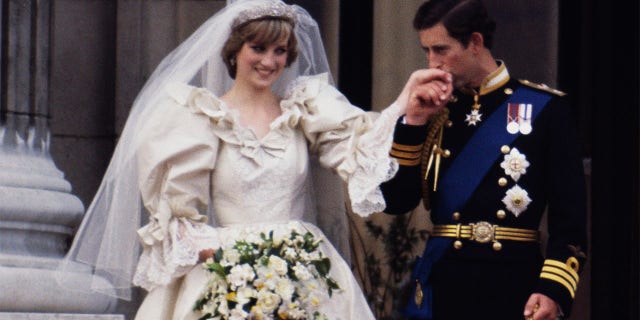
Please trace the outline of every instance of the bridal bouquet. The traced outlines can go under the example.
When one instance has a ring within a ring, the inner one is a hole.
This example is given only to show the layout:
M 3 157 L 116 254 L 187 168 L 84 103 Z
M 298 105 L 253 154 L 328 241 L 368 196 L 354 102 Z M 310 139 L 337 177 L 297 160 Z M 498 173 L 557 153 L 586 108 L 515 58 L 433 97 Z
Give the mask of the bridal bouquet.
M 319 241 L 309 232 L 302 234 L 294 230 L 287 235 L 275 238 L 272 230 L 268 236 L 264 233 L 236 241 L 232 247 L 218 250 L 212 259 L 208 259 L 203 265 L 208 272 L 209 281 L 203 294 L 194 307 L 194 311 L 200 311 L 203 315 L 200 319 L 326 319 L 326 316 L 319 311 L 319 307 L 329 300 L 334 290 L 339 289 L 338 285 L 329 275 L 330 261 L 319 249 Z

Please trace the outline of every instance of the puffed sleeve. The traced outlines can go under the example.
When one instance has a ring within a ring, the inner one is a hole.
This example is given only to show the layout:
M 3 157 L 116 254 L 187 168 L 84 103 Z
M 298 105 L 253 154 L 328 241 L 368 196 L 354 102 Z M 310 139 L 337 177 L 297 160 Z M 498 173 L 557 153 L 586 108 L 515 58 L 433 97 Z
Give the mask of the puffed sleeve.
M 380 113 L 374 112 L 366 112 L 350 103 L 347 98 L 328 82 L 326 74 L 300 78 L 290 89 L 288 96 L 283 102 L 284 107 L 294 108 L 300 113 L 299 124 L 310 144 L 310 150 L 318 155 L 320 163 L 324 166 L 332 169 L 348 184 L 348 191 L 353 211 L 363 216 L 384 210 L 385 204 L 379 185 L 393 176 L 397 170 L 397 162 L 389 156 L 395 123 L 403 111 L 397 104 L 393 104 Z
M 138 137 L 141 141 L 137 156 L 139 172 L 139 186 L 143 203 L 149 214 L 149 223 L 138 230 L 143 249 L 134 278 L 134 283 L 148 290 L 167 284 L 174 278 L 184 275 L 198 260 L 198 254 L 201 250 L 218 247 L 215 229 L 206 224 L 209 199 L 210 174 L 215 165 L 218 140 L 212 132 L 210 118 L 198 105 L 215 104 L 216 99 L 196 88 L 184 85 L 173 84 L 167 87 L 169 94 L 158 106 L 162 112 L 154 112 L 155 116 L 147 120 L 147 124 Z

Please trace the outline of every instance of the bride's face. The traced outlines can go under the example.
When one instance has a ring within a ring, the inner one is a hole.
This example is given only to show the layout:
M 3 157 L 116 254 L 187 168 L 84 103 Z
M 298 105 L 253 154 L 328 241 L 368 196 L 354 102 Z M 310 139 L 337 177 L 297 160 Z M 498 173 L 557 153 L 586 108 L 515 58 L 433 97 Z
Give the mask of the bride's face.
M 263 44 L 249 41 L 244 43 L 237 56 L 237 64 L 236 81 L 242 81 L 247 82 L 253 86 L 259 88 L 265 88 L 269 87 L 277 80 L 285 66 L 287 61 L 287 38 L 268 44 Z

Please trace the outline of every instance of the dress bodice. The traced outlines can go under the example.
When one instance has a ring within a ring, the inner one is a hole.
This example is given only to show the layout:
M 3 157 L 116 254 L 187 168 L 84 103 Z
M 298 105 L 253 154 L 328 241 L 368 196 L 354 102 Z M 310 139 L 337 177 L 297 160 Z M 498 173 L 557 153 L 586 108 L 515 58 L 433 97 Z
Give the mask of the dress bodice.
M 220 146 L 216 169 L 212 175 L 212 202 L 214 209 L 214 216 L 217 223 L 222 226 L 237 224 L 286 221 L 291 219 L 302 220 L 305 212 L 312 209 L 309 205 L 309 187 L 307 182 L 309 166 L 309 160 L 306 142 L 303 135 L 297 131 L 293 131 L 291 135 L 283 136 L 271 130 L 265 138 L 277 135 L 276 139 L 285 139 L 285 149 L 277 155 L 268 154 L 266 150 L 259 150 L 264 147 L 260 141 L 248 135 L 242 145 L 252 144 L 256 151 L 265 154 L 260 163 L 241 153 L 242 146 L 230 144 L 224 144 Z

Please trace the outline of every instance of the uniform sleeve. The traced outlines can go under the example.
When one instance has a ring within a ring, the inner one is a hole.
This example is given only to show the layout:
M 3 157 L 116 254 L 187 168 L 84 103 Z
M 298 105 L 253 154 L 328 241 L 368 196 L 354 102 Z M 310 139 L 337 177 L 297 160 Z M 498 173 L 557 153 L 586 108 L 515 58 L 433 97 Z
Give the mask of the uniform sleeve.
M 353 211 L 363 216 L 382 211 L 386 205 L 378 186 L 394 175 L 397 169 L 397 162 L 389 156 L 395 123 L 404 110 L 394 103 L 380 113 L 364 111 L 350 104 L 346 98 L 321 75 L 305 79 L 295 86 L 285 103 L 300 111 L 300 126 L 310 144 L 310 150 L 317 155 L 321 164 L 326 167 L 331 168 L 347 183 L 351 204 Z
M 156 112 L 157 116 L 149 120 L 140 137 L 141 145 L 138 151 L 139 183 L 143 203 L 149 214 L 149 223 L 138 230 L 143 247 L 143 251 L 134 278 L 134 283 L 148 290 L 169 283 L 172 279 L 184 275 L 198 260 L 198 253 L 203 249 L 218 247 L 215 229 L 206 224 L 206 215 L 209 199 L 210 174 L 215 164 L 218 141 L 211 132 L 210 123 L 205 115 L 194 111 L 185 106 L 185 99 L 191 91 L 190 87 L 174 88 L 173 97 L 168 98 L 159 105 L 166 112 Z
M 549 190 L 548 215 L 548 228 L 549 236 L 547 244 L 546 257 L 540 276 L 540 280 L 537 291 L 549 296 L 560 305 L 566 317 L 570 314 L 572 305 L 579 282 L 579 275 L 584 267 L 586 260 L 587 245 L 586 224 L 586 191 L 584 169 L 580 154 L 581 150 L 568 105 L 559 96 L 552 100 L 550 119 L 551 123 L 548 156 L 546 162 L 548 167 L 546 180 L 548 184 L 545 189 Z
M 386 203 L 386 208 L 384 212 L 388 214 L 403 214 L 417 208 L 422 196 L 421 165 L 421 155 L 427 131 L 427 125 L 421 126 L 414 126 L 403 124 L 401 120 L 397 124 L 394 134 L 394 138 L 391 150 L 390 155 L 397 160 L 399 167 L 398 171 L 394 177 L 381 185 L 381 189 Z

